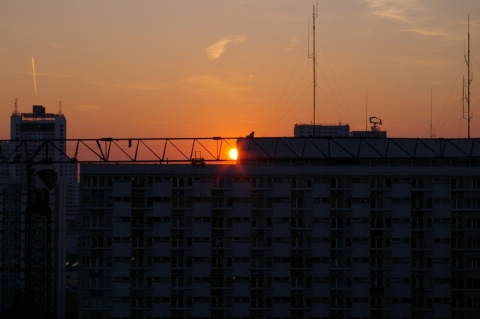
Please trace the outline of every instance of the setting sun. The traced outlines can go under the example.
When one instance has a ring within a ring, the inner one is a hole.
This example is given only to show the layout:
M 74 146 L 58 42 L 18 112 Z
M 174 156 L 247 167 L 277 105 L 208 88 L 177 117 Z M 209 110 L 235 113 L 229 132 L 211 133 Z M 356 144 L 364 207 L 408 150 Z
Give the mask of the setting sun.
M 238 156 L 238 152 L 237 149 L 234 148 L 230 150 L 229 155 L 232 160 L 237 160 Z

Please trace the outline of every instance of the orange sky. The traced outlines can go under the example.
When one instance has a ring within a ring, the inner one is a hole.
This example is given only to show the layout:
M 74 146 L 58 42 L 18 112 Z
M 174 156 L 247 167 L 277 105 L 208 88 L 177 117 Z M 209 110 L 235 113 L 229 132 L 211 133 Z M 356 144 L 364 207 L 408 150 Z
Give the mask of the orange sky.
M 158 0 L 134 1 L 127 0 L 79 1 L 6 1 L 0 3 L 0 120 L 0 139 L 9 139 L 9 120 L 17 97 L 20 112 L 31 112 L 32 104 L 42 104 L 51 112 L 58 112 L 59 101 L 68 120 L 68 138 L 105 137 L 177 137 L 244 136 L 255 130 L 257 136 L 292 136 L 294 123 L 310 123 L 313 119 L 312 59 L 308 58 L 308 32 L 312 25 L 312 7 L 318 2 L 309 0 Z M 365 130 L 366 105 L 369 115 L 381 118 L 389 137 L 430 137 L 430 119 L 435 137 L 467 137 L 467 121 L 462 119 L 462 77 L 467 74 L 463 51 L 467 40 L 467 16 L 470 15 L 472 84 L 471 82 L 472 137 L 480 137 L 479 81 L 480 29 L 480 0 L 319 0 L 316 23 L 317 63 L 318 76 L 317 123 L 349 123 L 352 130 Z M 35 62 L 37 95 L 34 88 L 32 57 Z M 432 91 L 434 116 L 430 115 Z

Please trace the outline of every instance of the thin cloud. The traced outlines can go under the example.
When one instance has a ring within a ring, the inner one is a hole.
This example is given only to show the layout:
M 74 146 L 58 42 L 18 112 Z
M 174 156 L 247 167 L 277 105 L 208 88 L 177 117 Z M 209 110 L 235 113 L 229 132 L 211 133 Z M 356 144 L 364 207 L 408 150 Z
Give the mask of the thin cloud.
M 99 48 L 79 46 L 78 47 L 76 46 L 68 45 L 57 43 L 51 43 L 50 46 L 55 49 L 71 51 L 73 51 L 71 50 L 77 51 L 98 52 L 103 50 Z
M 289 42 L 288 46 L 283 50 L 285 51 L 291 51 L 297 47 L 299 42 L 298 38 L 294 37 L 291 37 L 289 41 Z
M 67 74 L 57 73 L 40 72 L 36 72 L 36 75 L 40 77 L 60 78 L 67 78 L 71 77 L 71 76 Z
M 448 68 L 449 66 L 449 61 L 445 59 L 439 58 L 433 58 L 430 56 L 426 57 L 393 57 L 389 58 L 390 61 L 400 66 L 405 66 L 418 65 L 430 67 L 435 68 Z
M 408 1 L 403 1 L 399 2 L 386 0 L 365 0 L 368 6 L 372 9 L 374 14 L 384 18 L 402 22 L 407 23 L 411 23 L 411 19 L 406 12 L 405 7 L 412 7 L 412 3 Z M 402 8 L 402 4 L 404 7 Z
M 54 78 L 71 78 L 71 75 L 62 73 L 58 73 L 40 72 L 35 72 L 35 74 L 37 77 Z M 22 72 L 21 74 L 31 76 L 34 74 L 31 72 Z
M 225 51 L 227 45 L 230 44 L 237 44 L 245 42 L 247 40 L 247 36 L 243 34 L 238 34 L 240 35 L 233 35 L 227 36 L 219 40 L 207 48 L 206 51 L 207 56 L 210 60 L 214 60 L 219 58 Z
M 101 108 L 96 105 L 90 104 L 82 104 L 78 106 L 78 109 L 82 111 L 91 111 L 98 110 Z
M 251 87 L 243 85 L 244 79 L 234 78 L 227 79 L 223 79 L 214 75 L 205 74 L 203 75 L 195 75 L 185 79 L 182 85 L 184 88 L 186 84 L 191 90 L 192 90 L 200 94 L 212 96 L 218 96 L 218 92 L 222 92 L 222 94 L 237 98 L 241 96 L 245 92 L 251 90 Z
M 413 0 L 363 0 L 371 10 L 373 14 L 383 18 L 407 25 L 407 27 L 399 29 L 398 31 L 414 33 L 422 36 L 431 37 L 447 37 L 451 35 L 444 31 L 448 18 L 443 20 L 443 24 L 433 23 L 433 21 L 428 18 L 427 12 L 420 2 Z
M 404 29 L 400 31 L 404 31 L 414 33 L 425 36 L 438 37 L 444 37 L 449 35 L 445 33 L 437 31 L 423 29 L 418 28 L 414 29 Z
M 164 86 L 158 83 L 116 83 L 103 81 L 101 82 L 91 82 L 90 84 L 94 86 L 98 86 L 111 88 L 118 89 L 123 89 L 139 91 L 155 91 L 164 88 Z

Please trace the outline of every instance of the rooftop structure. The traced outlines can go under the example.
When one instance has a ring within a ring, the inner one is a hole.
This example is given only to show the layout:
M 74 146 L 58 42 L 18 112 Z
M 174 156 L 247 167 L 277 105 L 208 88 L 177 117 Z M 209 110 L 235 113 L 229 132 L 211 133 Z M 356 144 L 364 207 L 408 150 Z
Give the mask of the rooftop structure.
M 381 138 L 386 138 L 387 136 L 387 132 L 385 131 L 381 131 L 382 120 L 374 116 L 372 116 L 371 118 L 370 116 L 371 129 L 370 131 L 364 130 L 366 131 L 352 131 L 351 134 L 352 137 L 360 137 Z
M 348 124 L 344 124 L 338 123 L 340 124 L 314 124 L 316 125 L 308 124 L 295 124 L 294 129 L 294 137 L 348 137 L 350 134 L 350 127 Z
M 424 139 L 394 138 L 383 139 L 369 138 L 256 138 L 254 139 L 238 139 L 237 146 L 240 161 L 293 161 L 297 160 L 301 161 L 310 160 L 314 162 L 321 163 L 328 161 L 333 164 L 339 164 L 346 161 L 363 163 L 367 164 L 369 160 L 373 164 L 399 164 L 403 163 L 408 165 L 409 161 L 413 165 L 421 163 L 449 163 L 455 163 L 456 158 L 461 162 L 470 163 L 478 166 L 480 158 L 480 139 Z

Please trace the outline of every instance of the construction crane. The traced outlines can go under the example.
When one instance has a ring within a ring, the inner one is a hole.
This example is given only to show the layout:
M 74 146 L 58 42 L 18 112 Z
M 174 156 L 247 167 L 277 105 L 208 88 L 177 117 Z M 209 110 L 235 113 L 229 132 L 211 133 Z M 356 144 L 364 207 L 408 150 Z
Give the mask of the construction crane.
M 23 248 L 24 263 L 19 265 L 24 283 L 16 289 L 15 304 L 29 304 L 28 313 L 19 317 L 40 318 L 50 318 L 58 309 L 56 308 L 58 296 L 55 292 L 57 283 L 54 277 L 59 261 L 55 244 L 58 224 L 58 212 L 51 195 L 56 194 L 57 168 L 90 163 L 145 163 L 165 164 L 174 163 L 185 164 L 190 163 L 195 167 L 204 167 L 206 163 L 225 161 L 235 162 L 229 155 L 230 151 L 235 148 L 238 137 L 232 138 L 213 137 L 209 138 L 117 138 L 86 139 L 0 140 L 0 172 L 17 171 L 26 184 L 22 186 L 26 193 L 26 207 L 21 213 L 23 217 L 18 222 L 24 230 L 22 234 L 24 243 Z
M 236 147 L 236 140 L 240 137 L 182 138 L 114 138 L 109 137 L 93 139 L 61 139 L 29 140 L 0 140 L 0 165 L 8 164 L 57 163 L 102 163 L 106 162 L 117 163 L 155 163 L 159 164 L 180 163 L 190 163 L 194 160 L 201 158 L 206 162 L 232 161 L 228 153 Z M 45 154 L 57 155 L 46 158 Z

